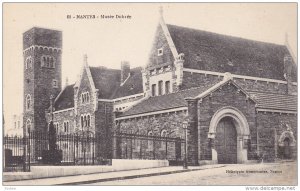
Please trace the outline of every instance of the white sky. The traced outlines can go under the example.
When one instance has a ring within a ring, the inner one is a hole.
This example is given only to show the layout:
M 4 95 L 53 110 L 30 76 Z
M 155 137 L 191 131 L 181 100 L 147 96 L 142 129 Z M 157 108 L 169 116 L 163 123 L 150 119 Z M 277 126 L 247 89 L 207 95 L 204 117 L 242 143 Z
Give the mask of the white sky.
M 6 123 L 9 126 L 9 121 L 13 114 L 18 114 L 22 113 L 23 76 L 22 33 L 34 26 L 57 29 L 63 31 L 62 77 L 64 85 L 67 76 L 70 83 L 74 83 L 82 65 L 84 53 L 88 54 L 88 61 L 90 66 L 106 66 L 112 68 L 120 68 L 120 60 L 128 60 L 132 67 L 145 65 L 152 43 L 159 16 L 158 11 L 159 6 L 163 6 L 165 22 L 167 23 L 194 28 L 261 41 L 283 44 L 285 33 L 289 33 L 289 41 L 295 55 L 297 51 L 297 3 L 286 4 L 282 3 L 273 4 L 253 3 L 234 4 L 226 3 L 204 3 L 192 4 L 174 3 L 164 4 L 160 3 L 120 4 L 111 4 L 105 3 L 91 4 L 37 3 L 33 4 L 27 3 L 19 4 L 4 4 L 3 9 L 3 104 Z M 67 14 L 75 15 L 80 14 L 111 15 L 120 14 L 133 16 L 130 20 L 107 19 L 83 20 L 66 19 Z

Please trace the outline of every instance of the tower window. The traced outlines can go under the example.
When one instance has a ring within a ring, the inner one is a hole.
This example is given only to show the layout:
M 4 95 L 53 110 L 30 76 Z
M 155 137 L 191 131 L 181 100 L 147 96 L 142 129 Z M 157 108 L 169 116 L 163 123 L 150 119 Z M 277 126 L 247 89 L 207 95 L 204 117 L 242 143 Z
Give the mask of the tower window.
M 41 58 L 41 67 L 48 68 L 55 68 L 55 58 L 53 56 L 47 55 L 43 55 Z
M 29 93 L 26 97 L 26 110 L 30 110 L 31 106 L 31 97 Z
M 156 96 L 156 84 L 153 84 L 152 87 L 152 96 Z
M 53 88 L 58 88 L 58 84 L 57 80 L 53 79 L 52 84 Z
M 163 48 L 159 48 L 161 49 L 158 49 L 158 56 L 162 56 L 163 54 Z
M 165 84 L 165 94 L 169 94 L 170 92 L 170 81 L 166 81 Z
M 32 68 L 32 64 L 33 62 L 32 57 L 27 57 L 25 63 L 26 69 Z
M 163 89 L 163 81 L 159 81 L 158 84 L 158 95 L 162 95 Z

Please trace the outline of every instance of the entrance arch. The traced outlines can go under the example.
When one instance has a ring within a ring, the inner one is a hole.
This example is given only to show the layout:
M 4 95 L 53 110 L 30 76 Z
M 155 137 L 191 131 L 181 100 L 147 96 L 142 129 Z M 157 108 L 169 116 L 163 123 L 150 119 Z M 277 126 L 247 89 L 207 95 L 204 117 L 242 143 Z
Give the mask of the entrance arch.
M 209 128 L 208 137 L 211 141 L 212 139 L 214 143 L 212 147 L 212 160 L 216 161 L 219 163 L 243 163 L 247 161 L 247 143 L 249 138 L 250 132 L 248 123 L 246 117 L 242 113 L 242 112 L 237 109 L 233 107 L 227 106 L 229 107 L 224 107 L 218 110 L 213 116 L 211 120 Z M 225 141 L 219 141 L 223 139 Z

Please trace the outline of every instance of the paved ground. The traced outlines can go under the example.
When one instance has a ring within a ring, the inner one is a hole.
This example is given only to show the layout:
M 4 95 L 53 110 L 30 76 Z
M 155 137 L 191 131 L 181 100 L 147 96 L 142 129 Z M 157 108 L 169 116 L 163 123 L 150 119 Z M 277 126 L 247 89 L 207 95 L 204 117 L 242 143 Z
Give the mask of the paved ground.
M 130 179 L 138 177 L 155 176 L 163 174 L 174 173 L 180 173 L 185 170 L 180 166 L 170 167 L 155 168 L 136 170 L 121 171 L 113 172 L 100 173 L 85 175 L 80 175 L 63 177 L 51 178 L 35 179 L 29 180 L 15 181 L 3 182 L 3 185 L 7 186 L 11 185 L 15 186 L 34 185 L 80 185 L 93 182 L 101 182 L 111 180 L 126 179 Z M 188 170 L 199 170 L 217 168 L 223 167 L 225 165 L 207 165 L 205 166 L 192 167 Z
M 85 175 L 62 177 L 41 179 L 7 182 L 2 183 L 6 186 L 11 185 L 15 186 L 20 185 L 297 185 L 297 164 L 294 162 L 288 162 L 286 163 L 248 164 L 218 165 L 208 165 L 197 167 L 190 167 L 188 172 L 184 171 L 181 167 L 168 167 L 147 169 L 126 171 L 112 172 Z
M 132 179 L 103 182 L 94 183 L 88 185 L 297 185 L 297 164 L 289 162 L 288 163 L 270 164 L 251 164 L 227 165 L 223 167 L 217 168 L 208 169 L 196 171 L 173 174 Z M 234 172 L 231 171 L 240 171 L 240 173 Z

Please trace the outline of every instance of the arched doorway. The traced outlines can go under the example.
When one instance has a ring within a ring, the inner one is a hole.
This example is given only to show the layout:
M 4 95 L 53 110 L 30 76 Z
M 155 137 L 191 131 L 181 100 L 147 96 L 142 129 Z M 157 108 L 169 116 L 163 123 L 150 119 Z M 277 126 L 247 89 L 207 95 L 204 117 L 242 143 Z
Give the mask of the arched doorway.
M 237 163 L 237 133 L 236 129 L 232 120 L 232 118 L 228 117 L 223 117 L 225 118 L 221 119 L 217 126 L 216 132 L 215 145 L 215 149 L 217 153 L 217 157 L 219 165 L 220 164 L 226 164 Z
M 247 153 L 248 143 L 250 132 L 248 123 L 246 117 L 237 109 L 233 107 L 228 106 L 220 109 L 214 114 L 211 120 L 209 128 L 208 137 L 213 144 L 211 144 L 212 154 L 212 158 L 213 162 L 230 164 L 235 163 L 245 163 L 248 159 Z

